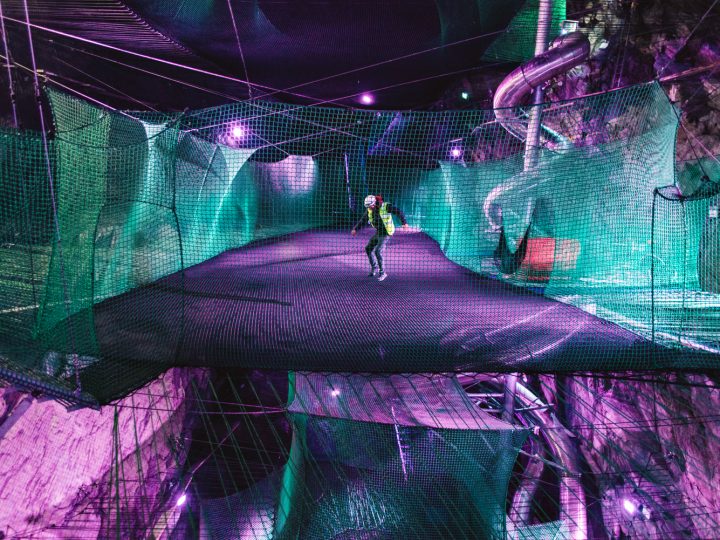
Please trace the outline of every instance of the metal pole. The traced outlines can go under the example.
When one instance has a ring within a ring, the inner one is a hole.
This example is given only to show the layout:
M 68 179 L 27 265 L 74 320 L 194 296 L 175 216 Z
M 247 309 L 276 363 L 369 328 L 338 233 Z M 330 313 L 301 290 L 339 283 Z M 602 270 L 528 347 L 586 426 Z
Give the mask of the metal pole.
M 538 85 L 533 92 L 533 105 L 530 114 L 527 133 L 525 151 L 524 170 L 528 170 L 532 168 L 536 165 L 540 137 L 541 121 L 541 110 L 539 105 L 543 103 L 544 95 L 542 85 Z M 550 26 L 552 11 L 552 0 L 540 0 L 538 15 L 538 22 L 534 55 L 537 56 L 547 51 L 549 30 Z
M 515 400 L 518 375 L 517 373 L 511 373 L 506 375 L 505 375 L 504 398 L 504 406 L 502 415 L 502 419 L 509 423 L 514 423 L 513 421 L 515 410 Z
M 6 27 L 5 28 L 2 6 L 2 2 L 0 2 L 0 32 L 2 33 L 2 37 L 4 53 L 9 85 L 9 95 L 11 103 L 13 119 L 13 128 L 18 129 L 19 125 L 15 95 L 10 52 L 8 43 Z
M 541 125 L 541 113 L 539 105 L 543 102 L 543 95 L 542 85 L 538 85 L 535 89 L 533 95 L 533 106 L 531 111 L 526 140 L 524 170 L 532 169 L 536 164 L 538 144 Z M 535 47 L 535 57 L 547 51 L 548 36 L 552 10 L 552 0 L 540 0 L 538 15 L 538 22 Z M 517 374 L 508 374 L 505 378 L 505 391 L 503 419 L 509 422 L 513 420 L 517 378 Z

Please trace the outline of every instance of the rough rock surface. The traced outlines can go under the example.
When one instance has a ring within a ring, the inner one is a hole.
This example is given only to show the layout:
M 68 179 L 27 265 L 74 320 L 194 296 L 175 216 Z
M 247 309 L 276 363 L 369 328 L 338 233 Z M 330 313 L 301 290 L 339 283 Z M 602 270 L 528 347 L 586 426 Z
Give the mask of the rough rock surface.
M 99 411 L 87 409 L 70 411 L 53 400 L 42 400 L 10 388 L 0 388 L 0 538 L 79 538 L 132 537 L 137 531 L 158 528 L 157 522 L 167 518 L 167 508 L 178 492 L 179 473 L 185 460 L 187 449 L 184 440 L 188 430 L 187 419 L 196 390 L 206 383 L 206 371 L 198 369 L 171 369 L 154 381 L 113 405 L 102 407 Z
M 623 0 L 610 2 L 591 0 L 567 0 L 567 17 L 580 23 L 580 29 L 588 35 L 592 48 L 589 62 L 550 82 L 545 90 L 550 101 L 570 99 L 590 93 L 600 92 L 662 78 L 670 78 L 662 84 L 671 100 L 678 104 L 681 113 L 682 127 L 678 133 L 677 150 L 678 161 L 693 160 L 705 156 L 720 157 L 720 38 L 716 31 L 720 14 L 720 6 L 715 6 L 703 20 L 703 16 L 713 2 L 706 0 L 689 2 L 685 0 Z M 498 67 L 485 67 L 459 81 L 456 87 L 449 88 L 438 104 L 438 108 L 453 109 L 460 107 L 491 107 L 494 90 L 512 66 L 505 65 Z M 472 101 L 461 100 L 460 91 L 470 92 Z
M 631 537 L 646 538 L 712 538 L 717 534 L 720 511 L 720 492 L 717 488 L 718 465 L 717 457 L 720 453 L 720 425 L 716 412 L 720 406 L 717 378 L 696 374 L 661 374 L 652 376 L 656 381 L 622 380 L 614 378 L 578 377 L 568 379 L 566 383 L 566 423 L 576 435 L 576 440 L 589 468 L 587 479 L 594 480 L 606 527 L 617 538 Z

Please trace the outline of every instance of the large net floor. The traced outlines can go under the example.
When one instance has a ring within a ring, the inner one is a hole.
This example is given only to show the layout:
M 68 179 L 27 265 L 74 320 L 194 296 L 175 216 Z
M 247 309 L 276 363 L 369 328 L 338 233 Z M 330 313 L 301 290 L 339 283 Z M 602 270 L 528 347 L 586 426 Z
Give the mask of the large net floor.
M 494 371 L 511 369 L 552 371 L 572 365 L 573 359 L 581 358 L 585 369 L 647 368 L 689 361 L 692 356 L 660 347 L 630 331 L 577 308 L 477 274 L 447 259 L 434 240 L 419 232 L 398 233 L 384 253 L 387 279 L 382 282 L 368 275 L 369 265 L 363 248 L 373 234 L 370 230 L 353 238 L 345 231 L 309 231 L 281 237 L 227 252 L 187 270 L 183 276 L 173 275 L 95 305 L 94 318 L 103 358 L 131 359 L 190 365 L 227 366 L 242 364 L 287 369 L 300 365 L 306 369 L 392 371 L 398 366 L 411 366 L 414 371 Z

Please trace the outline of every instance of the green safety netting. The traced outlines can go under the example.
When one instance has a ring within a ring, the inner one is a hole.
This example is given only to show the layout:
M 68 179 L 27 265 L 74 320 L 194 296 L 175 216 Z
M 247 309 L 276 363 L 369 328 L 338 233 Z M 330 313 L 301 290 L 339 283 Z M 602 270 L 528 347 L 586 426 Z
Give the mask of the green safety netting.
M 363 533 L 383 538 L 411 538 L 464 537 L 505 538 L 505 501 L 508 481 L 518 451 L 528 433 L 479 410 L 451 377 L 409 376 L 327 375 L 298 373 L 291 382 L 292 396 L 290 407 L 293 436 L 278 502 L 276 532 L 278 538 L 353 538 Z
M 531 0 L 525 2 L 506 29 L 490 46 L 483 55 L 483 60 L 488 61 L 522 62 L 533 57 L 535 53 L 535 37 L 538 26 L 538 15 L 540 4 L 539 0 Z M 561 32 L 561 24 L 566 18 L 566 0 L 552 1 L 549 34 L 550 40 Z
M 397 112 L 299 106 L 250 101 L 175 115 L 109 112 L 54 90 L 47 90 L 56 124 L 45 150 L 39 134 L 8 132 L 2 134 L 2 257 L 4 261 L 0 351 L 5 362 L 43 373 L 72 388 L 96 386 L 95 394 L 119 395 L 142 379 L 137 373 L 155 373 L 170 364 L 237 365 L 284 368 L 400 371 L 528 367 L 539 371 L 712 365 L 719 339 L 715 318 L 717 292 L 712 283 L 717 240 L 712 231 L 716 213 L 712 189 L 690 199 L 666 194 L 675 181 L 674 148 L 677 117 L 659 85 L 653 83 L 541 107 L 543 128 L 535 162 L 527 166 L 523 144 L 496 122 L 492 111 Z M 403 211 L 413 233 L 395 235 L 388 250 L 393 272 L 383 294 L 356 279 L 368 270 L 362 242 L 347 233 L 363 213 L 362 201 L 368 193 L 379 193 Z M 378 328 L 365 332 L 370 297 L 387 302 Z M 679 354 L 668 358 L 642 343 L 650 343 Z M 517 110 L 517 122 L 525 121 L 527 111 Z M 512 286 L 498 290 L 500 280 Z
M 495 375 L 293 373 L 257 370 L 172 370 L 146 387 L 98 413 L 83 411 L 105 419 L 98 449 L 113 455 L 103 477 L 90 482 L 85 474 L 74 485 L 83 485 L 85 495 L 55 532 L 70 535 L 97 530 L 107 536 L 130 536 L 142 532 L 184 538 L 242 539 L 487 538 L 548 539 L 611 537 L 622 530 L 640 537 L 710 537 L 718 524 L 712 509 L 712 489 L 702 483 L 712 476 L 703 448 L 718 446 L 712 418 L 687 419 L 687 404 L 715 400 L 711 379 L 675 374 L 592 374 L 567 377 L 524 375 L 518 379 L 514 413 L 504 421 L 504 377 Z M 690 434 L 698 440 L 688 446 L 682 439 Z
M 199 411 L 204 423 L 195 429 L 200 441 L 207 439 L 214 465 L 204 463 L 182 478 L 194 503 L 187 527 L 209 538 L 305 538 L 309 539 L 404 538 L 506 538 L 506 508 L 509 484 L 516 458 L 530 430 L 498 419 L 472 403 L 454 377 L 435 375 L 380 375 L 299 373 L 291 375 L 288 409 L 258 409 L 256 419 L 238 409 L 236 420 L 229 411 L 226 431 L 211 416 L 215 408 Z M 250 384 L 254 392 L 277 391 L 283 386 L 270 374 Z M 220 483 L 212 490 L 223 496 L 208 496 L 208 485 L 216 476 Z M 289 425 L 280 420 L 284 411 Z M 197 389 L 205 395 L 208 388 Z
M 720 334 L 718 294 L 720 290 L 720 222 L 718 210 L 720 206 L 720 164 L 717 159 L 708 157 L 678 164 L 676 185 L 658 190 L 655 200 L 654 228 L 657 236 L 671 239 L 659 246 L 654 253 L 654 283 L 651 301 L 654 311 L 654 339 L 672 346 L 685 346 L 717 352 Z

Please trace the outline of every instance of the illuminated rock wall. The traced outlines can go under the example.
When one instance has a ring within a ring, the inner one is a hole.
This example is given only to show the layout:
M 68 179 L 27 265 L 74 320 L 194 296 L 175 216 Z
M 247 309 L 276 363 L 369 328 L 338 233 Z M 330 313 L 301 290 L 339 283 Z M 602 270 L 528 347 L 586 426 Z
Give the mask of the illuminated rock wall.
M 591 473 L 586 477 L 586 484 L 596 484 L 604 525 L 619 538 L 623 534 L 641 538 L 715 538 L 720 507 L 720 492 L 717 488 L 718 456 L 720 452 L 720 425 L 716 411 L 720 408 L 720 394 L 717 390 L 718 380 L 704 375 L 682 374 L 666 374 L 667 382 L 649 382 L 604 378 L 571 378 L 566 382 L 566 416 Z
M 196 389 L 201 389 L 206 381 L 206 372 L 198 369 L 171 369 L 159 378 L 115 404 L 98 410 L 83 409 L 70 412 L 57 402 L 36 398 L 9 388 L 0 388 L 0 530 L 9 538 L 48 538 L 48 531 L 55 529 L 59 537 L 92 538 L 114 536 L 118 523 L 124 537 L 130 537 L 139 530 L 155 529 L 157 533 L 172 523 L 173 512 L 167 513 L 177 495 L 178 471 L 184 463 L 187 449 L 183 441 L 187 429 L 186 420 Z

